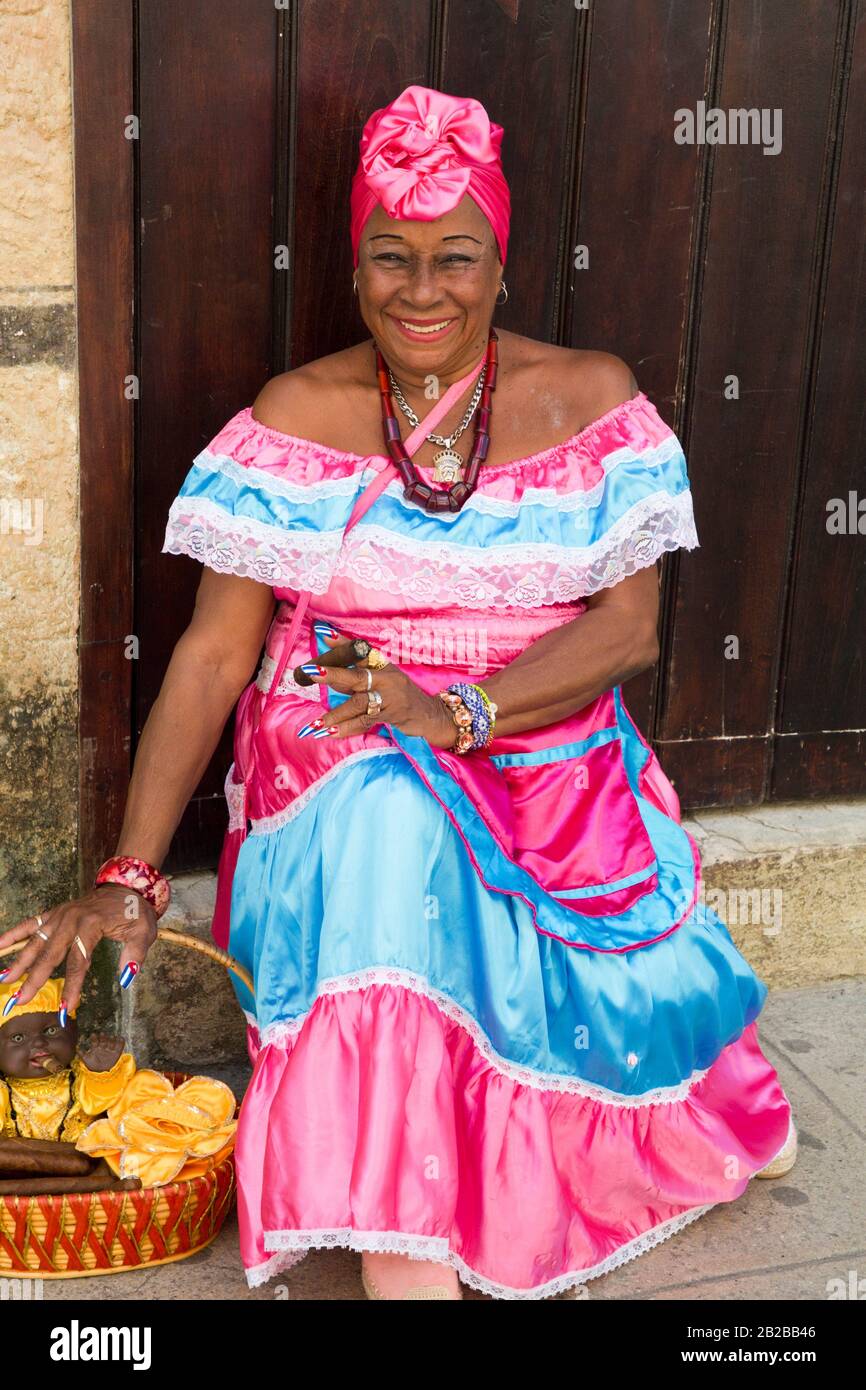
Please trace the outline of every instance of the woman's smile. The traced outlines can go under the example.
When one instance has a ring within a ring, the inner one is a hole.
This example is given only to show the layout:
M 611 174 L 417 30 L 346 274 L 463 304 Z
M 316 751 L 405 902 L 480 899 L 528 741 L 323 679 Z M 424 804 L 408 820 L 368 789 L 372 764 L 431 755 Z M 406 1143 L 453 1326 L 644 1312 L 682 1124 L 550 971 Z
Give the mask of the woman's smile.
M 450 333 L 458 322 L 458 318 L 453 316 L 441 316 L 429 319 L 402 318 L 390 313 L 386 315 L 398 330 L 408 339 L 417 342 L 430 342 L 439 341 Z

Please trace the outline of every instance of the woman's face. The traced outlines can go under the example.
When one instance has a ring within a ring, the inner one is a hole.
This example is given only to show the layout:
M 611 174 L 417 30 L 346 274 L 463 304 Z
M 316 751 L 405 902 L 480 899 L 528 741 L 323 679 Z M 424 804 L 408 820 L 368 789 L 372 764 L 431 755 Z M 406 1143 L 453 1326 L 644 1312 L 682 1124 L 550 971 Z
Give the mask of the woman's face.
M 491 226 L 473 199 L 467 194 L 452 211 L 431 222 L 390 218 L 381 206 L 376 207 L 364 226 L 360 242 L 357 281 L 360 310 L 364 321 L 398 379 L 423 385 L 428 375 L 459 376 L 469 369 L 484 351 L 503 272 Z

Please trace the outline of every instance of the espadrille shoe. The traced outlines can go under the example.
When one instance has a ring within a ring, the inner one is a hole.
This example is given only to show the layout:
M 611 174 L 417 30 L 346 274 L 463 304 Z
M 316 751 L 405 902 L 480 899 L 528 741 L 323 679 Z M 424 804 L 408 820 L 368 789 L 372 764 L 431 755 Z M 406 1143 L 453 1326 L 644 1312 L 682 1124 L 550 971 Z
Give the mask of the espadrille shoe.
M 463 1298 L 462 1291 L 458 1290 L 457 1299 L 453 1298 L 451 1293 L 445 1285 L 427 1285 L 414 1287 L 405 1293 L 400 1301 L 409 1300 L 413 1301 L 430 1300 L 456 1301 Z M 381 1292 L 362 1266 L 361 1274 L 363 1287 L 368 1299 L 384 1300 L 386 1296 Z
M 781 1152 L 764 1168 L 757 1172 L 754 1176 L 761 1179 L 769 1179 L 784 1176 L 792 1169 L 796 1161 L 798 1146 L 796 1130 L 792 1122 L 788 1138 Z

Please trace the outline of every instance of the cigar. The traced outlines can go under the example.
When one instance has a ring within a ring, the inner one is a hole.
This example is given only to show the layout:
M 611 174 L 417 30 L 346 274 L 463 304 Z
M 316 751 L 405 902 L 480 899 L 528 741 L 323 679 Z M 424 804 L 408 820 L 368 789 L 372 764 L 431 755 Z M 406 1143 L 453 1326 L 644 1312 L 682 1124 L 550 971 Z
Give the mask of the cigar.
M 0 1139 L 0 1175 L 30 1174 L 37 1176 L 66 1175 L 86 1175 L 93 1172 L 93 1161 L 90 1156 L 76 1149 L 71 1143 L 64 1141 L 43 1141 L 15 1138 Z
M 70 1193 L 82 1193 L 108 1191 L 130 1191 L 140 1189 L 142 1181 L 138 1178 L 120 1179 L 111 1174 L 109 1180 L 103 1174 L 92 1174 L 87 1176 L 39 1177 L 31 1177 L 12 1179 L 0 1179 L 0 1196 L 60 1195 Z
M 55 1058 L 49 1056 L 42 1064 L 42 1069 L 49 1074 L 55 1074 L 66 1069 L 66 1065 Z

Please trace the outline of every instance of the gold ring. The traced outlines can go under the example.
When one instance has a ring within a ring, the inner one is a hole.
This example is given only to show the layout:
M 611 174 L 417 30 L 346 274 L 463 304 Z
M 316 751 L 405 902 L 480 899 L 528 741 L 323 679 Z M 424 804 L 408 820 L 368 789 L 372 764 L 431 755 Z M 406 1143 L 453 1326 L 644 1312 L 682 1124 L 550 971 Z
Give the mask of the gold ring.
M 50 938 L 47 933 L 38 928 L 35 933 L 35 934 L 45 941 L 48 942 Z
M 382 669 L 390 664 L 388 660 L 380 650 L 375 648 L 371 648 L 367 656 L 361 664 L 372 670 Z

